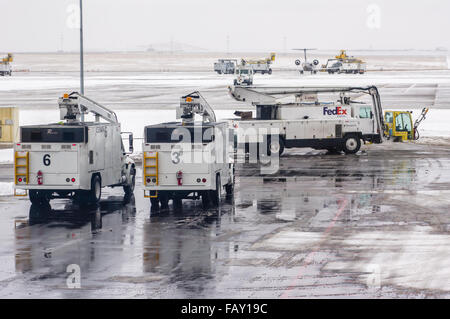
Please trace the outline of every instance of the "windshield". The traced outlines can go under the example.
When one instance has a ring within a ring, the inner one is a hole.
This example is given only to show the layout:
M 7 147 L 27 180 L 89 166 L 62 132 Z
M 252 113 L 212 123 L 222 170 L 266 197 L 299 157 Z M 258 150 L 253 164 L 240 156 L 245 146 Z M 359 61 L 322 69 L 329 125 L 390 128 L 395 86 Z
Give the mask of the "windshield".
M 401 113 L 396 115 L 395 121 L 396 131 L 400 131 L 409 132 L 412 130 L 412 123 L 409 114 L 405 113 Z
M 31 142 L 54 143 L 79 143 L 87 141 L 85 131 L 88 128 L 81 127 L 76 128 L 21 128 L 21 141 L 26 143 Z
M 207 143 L 211 142 L 214 138 L 213 134 L 215 129 L 212 127 L 203 127 L 199 126 L 198 128 L 191 127 L 187 128 L 146 128 L 146 143 L 197 143 L 195 142 Z

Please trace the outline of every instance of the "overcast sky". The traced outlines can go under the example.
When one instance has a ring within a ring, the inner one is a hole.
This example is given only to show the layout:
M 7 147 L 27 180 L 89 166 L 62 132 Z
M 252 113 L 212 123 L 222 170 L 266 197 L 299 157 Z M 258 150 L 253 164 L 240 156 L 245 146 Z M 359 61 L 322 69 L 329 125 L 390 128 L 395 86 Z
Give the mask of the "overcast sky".
M 141 50 L 150 44 L 175 42 L 187 44 L 212 51 L 226 51 L 228 34 L 230 51 L 280 51 L 296 47 L 310 47 L 322 49 L 336 49 L 340 48 L 355 49 L 434 49 L 438 47 L 450 47 L 450 0 L 409 1 L 403 0 L 389 1 L 343 0 L 337 1 L 325 0 L 129 0 L 84 0 L 85 48 L 94 51 Z M 0 28 L 1 32 L 0 52 L 41 51 L 69 50 L 78 50 L 78 32 L 74 25 L 73 5 L 78 5 L 78 0 L 0 0 Z

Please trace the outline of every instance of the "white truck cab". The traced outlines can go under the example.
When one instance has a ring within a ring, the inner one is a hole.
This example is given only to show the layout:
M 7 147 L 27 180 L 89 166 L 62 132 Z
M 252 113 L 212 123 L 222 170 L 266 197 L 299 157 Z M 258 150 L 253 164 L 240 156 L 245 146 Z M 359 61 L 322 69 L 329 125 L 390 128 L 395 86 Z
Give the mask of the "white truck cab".
M 232 161 L 233 149 L 228 147 L 229 143 L 227 142 L 228 126 L 227 122 L 217 122 L 212 110 L 199 92 L 194 92 L 181 98 L 180 106 L 177 110 L 177 118 L 181 118 L 182 122 L 172 122 L 146 126 L 144 132 L 143 155 L 143 184 L 145 196 L 150 198 L 152 210 L 167 209 L 169 200 L 173 200 L 174 209 L 180 209 L 182 205 L 182 199 L 202 199 L 203 207 L 217 206 L 225 189 L 227 196 L 232 196 L 234 184 L 234 165 Z M 203 116 L 203 121 L 194 121 L 196 113 Z
M 32 204 L 47 204 L 53 198 L 71 198 L 76 200 L 81 204 L 90 204 L 97 203 L 101 196 L 101 188 L 107 186 L 114 187 L 118 186 L 123 187 L 126 197 L 130 197 L 134 190 L 136 169 L 134 161 L 127 155 L 122 140 L 120 123 L 118 123 L 115 113 L 76 92 L 58 99 L 62 122 L 52 124 L 24 126 L 20 127 L 20 142 L 15 144 L 14 151 L 15 189 L 27 190 Z M 85 122 L 82 117 L 89 112 L 95 113 L 96 122 Z M 132 152 L 132 134 L 128 132 L 130 143 L 130 152 Z M 100 118 L 107 120 L 100 123 Z
M 237 86 L 230 89 L 230 93 L 236 100 L 252 102 L 256 107 L 256 118 L 232 119 L 231 124 L 235 131 L 238 147 L 243 145 L 248 151 L 251 143 L 261 144 L 266 137 L 267 141 L 267 154 L 274 152 L 282 154 L 285 148 L 306 147 L 317 149 L 324 149 L 335 152 L 343 151 L 347 154 L 353 154 L 358 152 L 361 146 L 361 141 L 365 142 L 382 143 L 383 139 L 384 125 L 383 114 L 379 95 L 376 87 L 358 88 L 360 87 L 277 88 L 263 87 L 259 88 L 253 87 L 249 89 Z M 276 140 L 263 136 L 264 132 L 274 131 L 279 132 Z M 332 96 L 331 100 L 323 101 L 317 100 L 319 95 Z M 282 101 L 289 95 L 295 95 L 295 101 Z M 365 101 L 356 101 L 362 96 L 366 97 Z
M 254 71 L 252 66 L 251 65 L 247 65 L 245 66 L 241 65 L 237 67 L 235 72 L 236 76 L 234 80 L 234 85 L 246 85 L 250 86 L 253 85 L 253 79 Z

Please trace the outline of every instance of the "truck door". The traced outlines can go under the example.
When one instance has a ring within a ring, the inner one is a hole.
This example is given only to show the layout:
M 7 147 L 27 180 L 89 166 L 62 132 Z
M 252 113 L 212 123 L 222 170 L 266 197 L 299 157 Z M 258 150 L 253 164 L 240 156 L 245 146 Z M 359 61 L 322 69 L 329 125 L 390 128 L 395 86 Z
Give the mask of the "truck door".
M 362 106 L 358 108 L 360 109 L 359 110 L 360 128 L 362 133 L 365 134 L 374 134 L 375 132 L 374 112 L 372 111 L 372 107 L 370 106 Z
M 403 140 L 413 139 L 412 138 L 412 121 L 411 114 L 408 112 L 396 112 L 394 115 L 394 126 L 395 136 L 399 137 Z
M 95 153 L 94 162 L 94 170 L 101 170 L 105 168 L 105 146 L 107 131 L 106 132 L 106 127 L 102 126 L 96 128 L 95 140 L 95 144 L 94 155 Z

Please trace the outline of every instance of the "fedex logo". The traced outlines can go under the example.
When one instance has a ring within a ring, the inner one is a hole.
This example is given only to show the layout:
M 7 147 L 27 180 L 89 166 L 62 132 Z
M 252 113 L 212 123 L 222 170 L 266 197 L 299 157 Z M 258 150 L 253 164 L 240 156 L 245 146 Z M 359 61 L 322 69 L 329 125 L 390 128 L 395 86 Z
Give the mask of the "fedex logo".
M 329 109 L 328 107 L 324 107 L 323 110 L 323 115 L 347 115 L 347 110 L 342 108 L 342 107 L 339 106 L 334 109 Z

